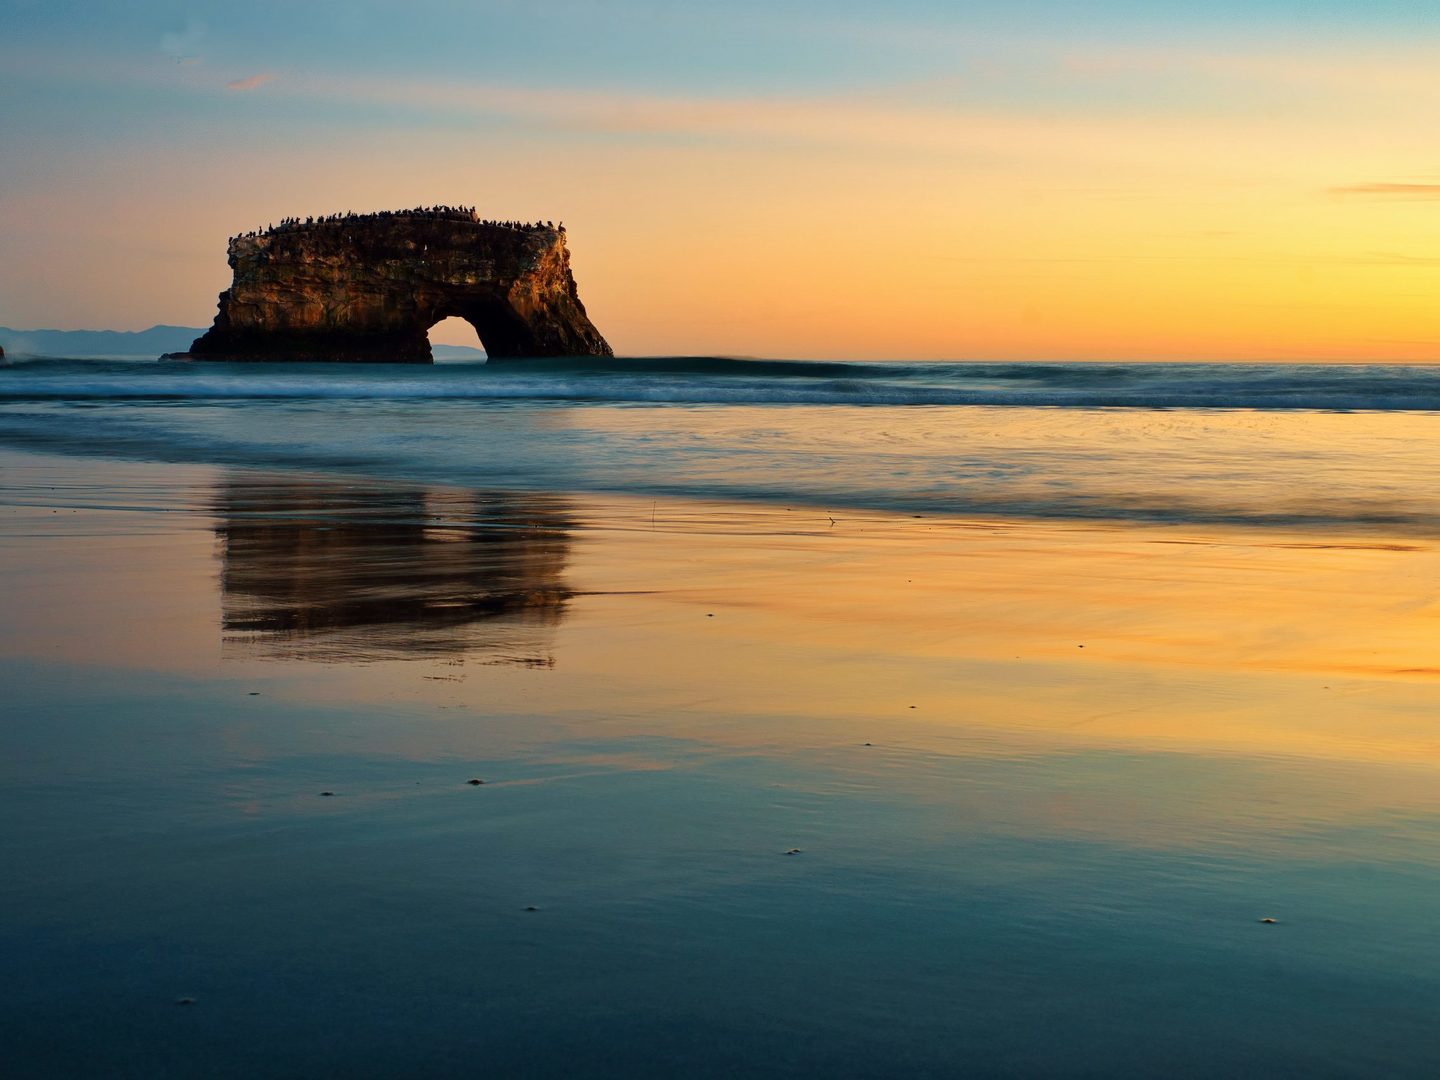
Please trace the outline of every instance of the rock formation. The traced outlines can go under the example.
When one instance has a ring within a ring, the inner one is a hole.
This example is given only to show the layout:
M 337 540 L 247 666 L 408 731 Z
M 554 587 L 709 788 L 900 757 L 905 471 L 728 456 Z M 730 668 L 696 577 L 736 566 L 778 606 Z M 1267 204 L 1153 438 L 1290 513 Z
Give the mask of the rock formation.
M 234 282 L 220 297 L 214 325 L 191 345 L 190 358 L 238 361 L 281 360 L 431 363 L 428 329 L 441 320 L 455 315 L 471 323 L 491 359 L 613 354 L 587 316 L 572 276 L 563 227 L 482 221 L 471 209 L 441 208 L 289 221 L 268 229 L 231 238 L 227 251 Z

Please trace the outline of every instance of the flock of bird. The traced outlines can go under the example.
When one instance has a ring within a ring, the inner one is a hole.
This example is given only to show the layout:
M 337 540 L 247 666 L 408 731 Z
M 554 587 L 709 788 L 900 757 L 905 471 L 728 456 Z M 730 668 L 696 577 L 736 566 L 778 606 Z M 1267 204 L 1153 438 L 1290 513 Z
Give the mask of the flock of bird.
M 351 211 L 321 216 L 287 217 L 274 224 L 242 234 L 240 238 L 250 238 L 307 228 L 319 224 L 368 222 L 396 218 L 431 218 L 464 221 L 496 228 L 504 228 L 522 232 L 546 229 L 566 231 L 562 221 L 558 226 L 552 221 L 534 222 L 482 219 L 475 207 L 460 207 L 443 205 L 405 210 L 358 213 Z

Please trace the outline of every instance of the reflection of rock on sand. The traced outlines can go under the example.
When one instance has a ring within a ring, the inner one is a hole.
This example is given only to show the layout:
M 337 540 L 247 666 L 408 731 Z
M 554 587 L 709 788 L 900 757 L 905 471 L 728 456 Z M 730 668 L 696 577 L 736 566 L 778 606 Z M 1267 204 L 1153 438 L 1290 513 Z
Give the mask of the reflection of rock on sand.
M 570 521 L 563 500 L 545 496 L 397 488 L 359 488 L 336 482 L 245 477 L 224 483 L 217 492 L 217 535 L 221 543 L 222 626 L 225 651 L 271 658 L 339 661 L 477 656 L 482 662 L 549 666 L 553 632 L 571 595 L 562 578 L 568 554 Z

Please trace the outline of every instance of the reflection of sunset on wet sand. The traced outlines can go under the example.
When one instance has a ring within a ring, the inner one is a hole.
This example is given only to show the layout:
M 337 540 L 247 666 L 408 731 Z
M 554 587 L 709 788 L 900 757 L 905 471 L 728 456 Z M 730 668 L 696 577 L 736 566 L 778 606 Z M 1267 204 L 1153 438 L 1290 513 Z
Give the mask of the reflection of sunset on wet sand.
M 173 541 L 137 543 L 91 513 L 70 510 L 64 544 L 121 552 L 125 574 L 91 582 L 75 572 L 57 600 L 22 592 L 29 632 L 6 639 L 10 650 L 40 654 L 81 593 L 94 621 L 75 630 L 74 646 L 98 650 L 122 619 L 149 628 L 131 663 L 200 675 L 214 662 L 214 648 L 191 640 L 206 617 L 222 666 L 306 673 L 293 691 L 313 701 L 374 693 L 392 684 L 396 661 L 443 666 L 446 686 L 428 688 L 452 707 L 500 706 L 579 720 L 591 733 L 621 723 L 596 706 L 594 681 L 634 704 L 622 726 L 673 734 L 692 717 L 707 738 L 810 746 L 821 701 L 824 730 L 900 725 L 907 739 L 968 746 L 1117 744 L 1147 749 L 1426 763 L 1440 755 L 1427 707 L 1438 669 L 1439 600 L 1416 585 L 1440 580 L 1440 551 L 1428 540 L 1238 529 L 992 521 L 689 501 L 483 493 L 237 474 L 194 491 L 183 529 L 212 520 L 218 547 L 177 560 Z M 43 580 L 50 548 L 15 549 L 16 577 Z M 539 663 L 552 670 L 543 680 L 484 666 Z M 335 679 L 307 663 L 366 661 Z M 193 616 L 174 609 L 176 595 L 200 599 Z M 104 598 L 124 586 L 124 615 Z
M 1388 979 L 1432 993 L 1439 954 L 1429 936 L 1389 932 L 1395 922 L 1418 927 L 1438 881 L 1423 853 L 1440 822 L 1431 666 L 1437 552 L 1430 540 L 1282 530 L 965 519 L 693 500 L 541 495 L 149 465 L 114 466 L 102 488 L 66 460 L 9 456 L 3 580 L 15 602 L 0 631 L 15 694 L 0 767 L 6 814 L 22 808 L 48 842 L 20 844 L 30 873 L 2 887 L 28 926 L 58 917 L 83 931 L 11 942 L 45 978 L 111 987 L 113 1021 L 156 1046 L 169 1024 L 142 1002 L 185 994 L 207 1009 L 264 1012 L 283 987 L 379 985 L 378 995 L 327 991 L 341 1035 L 381 1022 L 409 1036 L 376 1050 L 385 1071 L 443 1073 L 453 1034 L 506 1070 L 560 1070 L 550 1038 L 625 1034 L 614 1053 L 623 1073 L 672 1072 L 691 1059 L 695 1038 L 729 1033 L 717 1070 L 775 1058 L 800 1030 L 835 1074 L 888 1070 L 897 1044 L 863 1020 L 876 1008 L 908 1017 L 916 1069 L 964 1058 L 1038 1068 L 1043 1027 L 1096 1067 L 1122 1042 L 1149 1074 L 1186 1042 L 1231 1066 L 1395 1062 L 1313 1023 L 1320 999 L 1361 1017 L 1412 1062 L 1430 1061 L 1429 1028 L 1372 1004 Z M 1210 1046 L 1215 1014 L 1192 1009 L 1196 992 L 1213 992 L 1306 1030 L 1307 1047 Z M 281 1033 L 288 1060 L 349 1059 L 350 1050 Z M 507 1050 L 484 1032 L 537 1022 L 547 1038 Z M 216 1043 L 239 1070 L 260 1066 L 250 1043 L 221 1032 Z M 107 957 L 120 948 L 129 989 L 116 989 Z M 666 1048 L 638 1050 L 655 1028 L 679 1032 Z M 1098 1025 L 1107 1049 L 1083 1048 Z M 166 1060 L 192 1060 L 183 1040 Z

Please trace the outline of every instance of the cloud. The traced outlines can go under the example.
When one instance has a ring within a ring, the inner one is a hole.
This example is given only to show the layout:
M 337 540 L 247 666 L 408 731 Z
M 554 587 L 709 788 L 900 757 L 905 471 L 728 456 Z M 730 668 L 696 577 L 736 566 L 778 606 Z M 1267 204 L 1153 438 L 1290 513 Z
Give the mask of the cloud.
M 1440 199 L 1440 183 L 1362 183 L 1350 185 L 1331 188 L 1331 194 L 1345 195 L 1378 196 L 1419 199 Z
M 238 91 L 247 91 L 256 89 L 275 78 L 273 73 L 264 72 L 225 83 L 227 89 Z
M 1369 267 L 1432 269 L 1440 265 L 1440 257 L 1423 256 L 1381 251 L 1351 256 L 1337 256 L 1327 259 L 1316 259 L 1311 261 L 1324 261 L 1342 265 Z
M 800 145 L 866 145 L 973 155 L 985 152 L 1072 157 L 1116 154 L 1147 164 L 1157 156 L 1157 146 L 1195 136 L 1196 125 L 1183 137 L 1170 122 L 1142 118 L 1073 118 L 918 101 L 890 100 L 869 95 L 750 96 L 692 96 L 619 91 L 578 92 L 565 88 L 386 78 L 303 75 L 286 79 L 286 93 L 301 98 L 414 108 L 431 117 L 443 114 L 516 119 L 556 131 L 693 139 L 759 140 Z M 1234 135 L 1235 125 L 1210 125 L 1228 138 Z

